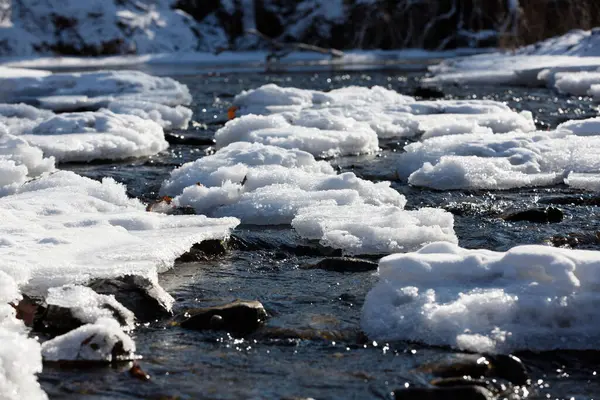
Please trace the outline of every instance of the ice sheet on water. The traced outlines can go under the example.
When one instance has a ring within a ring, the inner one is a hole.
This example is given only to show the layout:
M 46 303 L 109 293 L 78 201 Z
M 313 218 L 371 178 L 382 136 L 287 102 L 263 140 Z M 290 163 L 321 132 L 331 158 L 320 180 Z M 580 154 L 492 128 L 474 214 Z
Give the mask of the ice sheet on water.
M 594 173 L 600 171 L 600 163 L 597 159 L 596 155 L 600 149 L 600 119 L 594 118 L 586 120 L 566 122 L 558 127 L 556 131 L 528 133 L 517 132 L 492 135 L 476 135 L 470 134 L 436 137 L 406 146 L 406 152 L 399 157 L 398 172 L 403 177 L 408 176 L 409 184 L 442 190 L 453 189 L 506 189 L 531 186 L 541 186 L 562 183 L 569 173 Z
M 332 119 L 301 119 L 291 122 L 281 115 L 272 115 L 264 116 L 251 114 L 240 117 L 228 122 L 215 133 L 215 140 L 218 148 L 224 147 L 231 143 L 242 141 L 272 145 L 288 149 L 300 149 L 320 157 L 333 157 L 337 156 L 375 153 L 379 150 L 377 134 L 367 125 L 346 117 L 336 117 Z
M 5 101 L 16 102 L 27 100 L 31 101 L 38 100 L 44 108 L 48 108 L 56 111 L 67 111 L 89 107 L 97 107 L 113 100 L 142 100 L 170 106 L 182 105 L 191 103 L 191 96 L 186 86 L 170 78 L 162 77 L 156 77 L 137 71 L 120 70 L 122 71 L 105 71 L 81 73 L 58 73 L 45 76 L 25 77 L 3 77 L 0 81 L 0 90 Z
M 488 100 L 455 100 L 417 101 L 413 98 L 382 87 L 365 88 L 348 87 L 325 92 L 310 91 L 301 89 L 280 87 L 272 83 L 253 90 L 243 92 L 234 99 L 234 104 L 239 107 L 242 115 L 253 114 L 283 116 L 288 123 L 300 127 L 308 126 L 328 130 L 340 130 L 352 132 L 364 131 L 366 125 L 376 132 L 379 138 L 412 137 L 422 134 L 426 137 L 460 133 L 488 132 L 488 128 L 497 133 L 507 132 L 516 130 L 529 131 L 535 130 L 535 125 L 531 114 L 527 112 L 518 113 L 511 111 L 509 107 L 502 103 Z M 241 116 L 247 130 L 244 134 L 251 135 L 253 130 L 265 128 L 255 123 L 257 117 Z M 243 124 L 239 121 L 238 130 Z
M 76 361 L 111 362 L 121 360 L 132 360 L 136 358 L 135 353 L 136 347 L 134 342 L 127 334 L 123 332 L 117 321 L 110 318 L 102 318 L 92 324 L 87 324 L 65 334 L 45 342 L 42 345 L 42 356 L 45 361 Z M 119 352 L 115 352 L 114 349 L 119 349 Z
M 175 216 L 146 212 L 143 203 L 127 197 L 124 186 L 108 178 L 100 182 L 79 176 L 71 172 L 61 171 L 27 183 L 17 189 L 17 194 L 0 197 L 0 215 L 3 222 L 0 232 L 0 253 L 3 263 L 0 269 L 6 271 L 17 271 L 28 274 L 27 293 L 42 293 L 49 288 L 71 283 L 82 283 L 97 277 L 113 277 L 129 274 L 138 274 L 156 281 L 156 274 L 171 267 L 175 259 L 190 249 L 192 245 L 209 239 L 224 240 L 239 222 L 236 218 L 212 219 L 202 216 Z
M 466 250 L 448 242 L 431 244 L 414 253 L 389 255 L 379 262 L 379 283 L 368 293 L 363 309 L 361 327 L 373 340 L 406 340 L 479 352 L 511 352 L 519 350 L 595 349 L 600 338 L 598 299 L 597 288 L 600 281 L 600 252 L 572 250 L 542 246 L 517 246 L 506 252 L 494 252 L 486 250 Z
M 150 76 L 140 71 L 124 71 L 105 71 L 85 73 L 33 74 L 33 76 L 9 74 L 0 78 L 0 100 L 13 103 L 23 101 L 35 104 L 39 107 L 59 112 L 76 111 L 92 111 L 104 107 L 120 114 L 130 114 L 155 121 L 165 129 L 186 128 L 192 116 L 191 110 L 183 106 L 191 102 L 191 96 L 186 86 L 170 78 Z
M 405 198 L 389 186 L 389 182 L 375 183 L 358 178 L 352 173 L 336 174 L 331 166 L 323 161 L 316 161 L 311 154 L 298 150 L 289 150 L 268 145 L 239 142 L 227 146 L 214 154 L 184 165 L 171 173 L 171 177 L 162 184 L 161 193 L 175 196 L 174 201 L 177 205 L 194 207 L 196 212 L 214 216 L 232 215 L 242 219 L 244 223 L 267 224 L 289 224 L 299 208 L 324 202 L 339 204 L 348 204 L 356 202 L 378 205 L 387 204 L 403 207 L 405 203 Z
M 163 128 L 152 120 L 144 119 L 134 115 L 116 114 L 111 111 L 103 110 L 88 112 L 58 114 L 37 124 L 29 132 L 19 135 L 30 144 L 41 149 L 45 155 L 55 157 L 59 162 L 88 161 L 102 159 L 120 159 L 153 155 L 167 148 L 169 144 L 165 141 Z
M 143 119 L 151 119 L 166 130 L 179 129 L 186 129 L 192 117 L 192 112 L 189 108 L 179 105 L 172 107 L 144 100 L 115 100 L 108 103 L 107 108 L 112 111 L 119 114 L 128 114 L 137 116 Z

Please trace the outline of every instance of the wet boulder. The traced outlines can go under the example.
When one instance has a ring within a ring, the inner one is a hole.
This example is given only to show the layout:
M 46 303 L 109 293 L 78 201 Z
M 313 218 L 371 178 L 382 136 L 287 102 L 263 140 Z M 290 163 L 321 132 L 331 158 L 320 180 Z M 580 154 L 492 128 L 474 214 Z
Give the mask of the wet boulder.
M 135 342 L 123 331 L 116 320 L 108 318 L 102 318 L 92 324 L 87 324 L 43 343 L 41 348 L 43 360 L 47 362 L 54 362 L 80 364 L 101 363 L 108 363 L 135 360 Z
M 87 287 L 75 285 L 66 285 L 61 287 L 49 289 L 48 295 L 43 303 L 36 308 L 32 326 L 35 331 L 58 335 L 68 332 L 86 324 L 94 323 L 102 318 L 114 319 L 121 327 L 132 328 L 134 323 L 134 314 L 121 304 L 112 296 L 99 294 Z
M 138 321 L 147 322 L 168 317 L 172 315 L 172 306 L 174 302 L 173 298 L 157 283 L 145 277 L 133 275 L 126 275 L 115 278 L 96 279 L 88 283 L 88 287 L 101 294 L 106 295 L 111 295 L 128 309 L 132 311 Z
M 226 331 L 235 336 L 245 336 L 257 330 L 268 317 L 267 313 L 262 304 L 258 301 L 249 301 L 238 300 L 224 305 L 195 309 L 187 311 L 184 315 L 185 319 L 179 325 L 184 328 L 198 330 L 213 330 Z
M 513 355 L 488 355 L 484 356 L 475 354 L 471 355 L 466 354 L 453 357 L 451 359 L 431 364 L 421 367 L 422 371 L 430 373 L 435 376 L 440 378 L 469 377 L 470 379 L 491 378 L 504 380 L 513 385 L 525 385 L 529 383 L 529 378 L 527 370 L 525 366 L 519 358 Z
M 209 240 L 205 240 L 192 246 L 190 250 L 179 257 L 175 262 L 188 262 L 207 261 L 226 254 L 228 250 L 228 244 L 226 240 L 211 239 Z
M 557 223 L 562 221 L 564 217 L 564 213 L 559 209 L 555 207 L 547 207 L 545 208 L 535 208 L 526 210 L 507 213 L 501 217 L 506 221 L 513 222 L 525 221 L 539 223 Z
M 600 232 L 571 232 L 567 234 L 563 235 L 556 235 L 552 237 L 548 240 L 549 244 L 555 247 L 575 248 L 588 247 L 594 247 L 600 244 Z
M 311 264 L 303 266 L 304 269 L 319 269 L 336 272 L 364 272 L 377 270 L 378 264 L 375 262 L 357 258 L 343 257 L 327 257 L 315 264 Z

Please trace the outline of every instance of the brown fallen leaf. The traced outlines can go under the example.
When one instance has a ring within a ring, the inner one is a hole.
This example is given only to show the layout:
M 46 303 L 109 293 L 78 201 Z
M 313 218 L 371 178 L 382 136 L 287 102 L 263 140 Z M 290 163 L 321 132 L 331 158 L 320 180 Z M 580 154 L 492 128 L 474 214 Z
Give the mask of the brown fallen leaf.
M 148 381 L 150 380 L 150 376 L 143 371 L 139 365 L 140 364 L 134 363 L 130 370 L 129 371 L 130 375 L 135 378 L 144 381 Z

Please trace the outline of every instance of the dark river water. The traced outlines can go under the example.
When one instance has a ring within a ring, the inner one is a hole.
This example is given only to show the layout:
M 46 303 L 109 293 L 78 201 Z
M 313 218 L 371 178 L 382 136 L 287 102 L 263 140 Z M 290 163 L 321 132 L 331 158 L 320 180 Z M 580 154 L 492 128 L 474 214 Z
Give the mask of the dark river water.
M 357 341 L 361 308 L 366 294 L 378 279 L 372 272 L 342 273 L 305 269 L 301 266 L 320 260 L 319 251 L 298 247 L 303 243 L 289 227 L 259 227 L 241 226 L 233 233 L 253 245 L 251 250 L 232 250 L 227 255 L 212 261 L 177 264 L 174 269 L 161 276 L 161 285 L 177 299 L 176 311 L 224 303 L 235 299 L 260 300 L 270 315 L 267 326 L 298 333 L 295 337 L 233 339 L 226 334 L 189 331 L 163 322 L 138 327 L 133 335 L 142 358 L 140 365 L 152 378 L 148 381 L 133 379 L 128 372 L 129 365 L 74 370 L 47 365 L 39 379 L 51 398 L 86 399 L 263 399 L 315 398 L 320 399 L 388 399 L 393 390 L 407 386 L 424 386 L 433 378 L 419 366 L 454 356 L 453 351 L 409 343 L 380 343 Z M 581 236 L 580 248 L 600 249 L 595 239 L 586 240 L 600 230 L 600 208 L 580 203 L 588 196 L 563 187 L 516 190 L 497 192 L 440 192 L 410 188 L 404 181 L 394 181 L 393 186 L 408 198 L 408 208 L 427 206 L 443 207 L 455 213 L 455 229 L 462 247 L 502 250 L 524 243 L 545 243 L 554 236 Z M 380 85 L 411 95 L 425 73 L 421 64 L 409 68 L 360 71 L 243 72 L 212 74 L 173 70 L 163 67 L 157 73 L 173 76 L 189 86 L 193 97 L 194 125 L 181 134 L 209 140 L 226 119 L 226 112 L 235 93 L 271 82 L 284 86 L 325 90 L 351 85 L 369 86 Z M 534 383 L 530 399 L 584 399 L 600 397 L 600 383 L 595 372 L 600 357 L 592 354 L 554 352 L 545 354 L 521 354 Z M 590 99 L 560 97 L 547 89 L 447 86 L 442 89 L 449 99 L 491 99 L 507 102 L 513 109 L 533 111 L 540 129 L 549 129 L 568 119 L 578 119 L 596 115 L 595 106 Z M 176 144 L 159 156 L 116 163 L 70 164 L 61 167 L 94 178 L 110 176 L 127 185 L 131 195 L 145 199 L 155 198 L 159 185 L 173 168 L 204 155 L 209 146 Z M 379 156 L 349 157 L 332 160 L 341 170 L 349 170 L 364 178 L 374 180 L 393 180 L 392 167 L 405 142 L 382 142 L 383 150 Z M 551 203 L 564 198 L 575 199 L 573 204 L 558 205 L 565 214 L 563 222 L 555 224 L 509 223 L 498 217 L 506 210 L 530 208 L 535 202 Z

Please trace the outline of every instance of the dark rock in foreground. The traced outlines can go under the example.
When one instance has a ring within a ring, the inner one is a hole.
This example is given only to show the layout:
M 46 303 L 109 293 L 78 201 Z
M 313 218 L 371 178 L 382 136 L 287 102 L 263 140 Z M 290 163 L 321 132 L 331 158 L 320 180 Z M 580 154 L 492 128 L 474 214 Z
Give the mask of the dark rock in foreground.
M 315 264 L 308 265 L 301 267 L 304 269 L 321 269 L 336 272 L 360 272 L 373 271 L 377 269 L 378 263 L 371 261 L 356 258 L 344 257 L 328 257 Z
M 184 328 L 199 330 L 215 330 L 226 331 L 236 336 L 245 336 L 257 330 L 267 318 L 268 316 L 262 304 L 258 301 L 246 301 L 239 300 L 224 305 L 190 310 L 185 313 L 190 315 L 183 321 L 179 324 Z
M 496 398 L 491 392 L 486 389 L 479 386 L 459 386 L 457 387 L 423 388 L 411 388 L 395 390 L 394 395 L 395 399 L 402 400 L 447 400 L 451 399 L 470 400 L 491 400 Z
M 564 213 L 560 209 L 553 207 L 549 207 L 543 208 L 532 209 L 505 214 L 502 218 L 506 221 L 513 222 L 526 221 L 530 222 L 543 223 L 557 223 L 562 221 L 564 217 Z
M 131 275 L 126 275 L 118 278 L 102 279 L 95 279 L 87 285 L 99 294 L 113 295 L 120 303 L 133 312 L 137 320 L 142 322 L 146 322 L 171 316 L 172 298 L 163 288 L 144 277 Z

